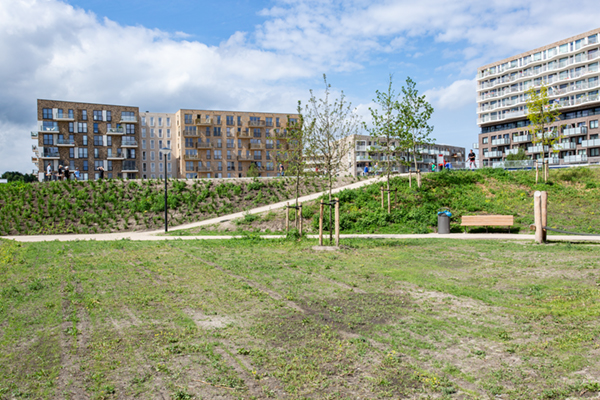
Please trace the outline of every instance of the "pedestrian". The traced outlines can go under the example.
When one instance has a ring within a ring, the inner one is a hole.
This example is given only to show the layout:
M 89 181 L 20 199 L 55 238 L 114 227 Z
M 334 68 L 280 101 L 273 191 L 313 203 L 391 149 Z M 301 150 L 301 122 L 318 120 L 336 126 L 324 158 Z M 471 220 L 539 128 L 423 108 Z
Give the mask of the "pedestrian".
M 368 163 L 366 163 L 364 169 L 363 174 L 365 175 L 363 176 L 368 176 L 369 170 Z
M 52 168 L 50 163 L 48 163 L 46 171 L 46 180 L 49 181 L 51 180 L 52 176 Z
M 80 179 L 80 173 L 77 167 L 74 172 L 75 179 L 78 180 Z
M 283 178 L 284 174 L 284 167 L 282 163 L 281 162 L 279 167 L 280 171 L 280 174 Z
M 436 166 L 434 162 L 432 162 L 431 165 L 431 172 L 436 172 Z
M 65 180 L 67 180 L 68 181 L 70 177 L 70 173 L 69 168 L 68 166 L 65 166 L 64 172 L 64 176 Z
M 469 165 L 469 169 L 475 170 L 475 163 L 476 157 L 472 149 L 471 149 L 469 154 L 468 155 Z
M 59 165 L 58 170 L 58 174 L 57 176 L 58 180 L 62 180 L 64 175 L 64 170 L 62 165 Z
M 104 178 L 104 168 L 101 166 L 96 169 L 99 171 L 99 178 L 100 180 Z
M 374 175 L 379 175 L 380 173 L 378 162 L 376 162 L 375 167 L 374 165 L 373 172 L 376 174 Z

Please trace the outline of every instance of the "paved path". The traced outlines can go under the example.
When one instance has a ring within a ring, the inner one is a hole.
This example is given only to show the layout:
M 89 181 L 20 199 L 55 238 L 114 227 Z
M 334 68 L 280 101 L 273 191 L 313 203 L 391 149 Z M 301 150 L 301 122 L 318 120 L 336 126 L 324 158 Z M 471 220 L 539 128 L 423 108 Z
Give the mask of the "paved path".
M 121 240 L 125 239 L 141 241 L 174 240 L 217 240 L 241 238 L 241 236 L 228 235 L 216 236 L 174 236 L 164 235 L 164 229 L 155 231 L 135 232 L 121 232 L 97 234 L 72 234 L 50 235 L 14 236 L 3 236 L 2 239 L 11 239 L 22 242 L 97 240 L 102 241 Z M 509 240 L 534 241 L 534 234 L 499 234 L 467 233 L 443 234 L 430 233 L 428 234 L 342 234 L 339 238 L 392 239 L 447 239 L 470 240 Z M 296 199 L 292 199 L 281 202 L 215 218 L 169 228 L 170 232 L 215 224 L 244 217 L 245 214 L 256 214 L 285 207 L 288 202 L 293 203 Z M 548 241 L 589 242 L 600 242 L 600 236 L 552 235 L 548 235 Z M 375 177 L 331 190 L 334 194 L 346 189 L 355 189 L 384 180 L 384 177 Z M 320 192 L 298 198 L 302 203 L 316 199 L 328 192 Z M 263 239 L 276 239 L 284 237 L 283 235 L 262 235 Z M 307 235 L 308 238 L 316 239 L 319 235 Z M 401 174 L 398 176 L 408 176 L 408 174 Z

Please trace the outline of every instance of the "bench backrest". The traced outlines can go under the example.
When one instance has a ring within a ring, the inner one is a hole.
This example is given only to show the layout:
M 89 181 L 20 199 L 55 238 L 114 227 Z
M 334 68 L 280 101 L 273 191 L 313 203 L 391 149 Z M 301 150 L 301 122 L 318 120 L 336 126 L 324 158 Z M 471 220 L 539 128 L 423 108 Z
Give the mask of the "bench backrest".
M 464 226 L 510 226 L 514 224 L 514 216 L 510 215 L 479 215 L 475 216 L 462 216 L 461 225 Z

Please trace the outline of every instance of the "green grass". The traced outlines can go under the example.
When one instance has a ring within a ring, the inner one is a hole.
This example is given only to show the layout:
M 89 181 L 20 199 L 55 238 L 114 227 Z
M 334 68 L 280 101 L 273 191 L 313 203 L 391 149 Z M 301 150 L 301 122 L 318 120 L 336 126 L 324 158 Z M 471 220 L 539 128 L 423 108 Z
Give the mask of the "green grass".
M 342 240 L 342 249 L 335 252 L 313 252 L 314 241 L 248 239 L 216 241 L 18 243 L 0 240 L 0 398 L 174 398 L 257 398 L 324 399 L 448 397 L 485 398 L 501 394 L 504 399 L 559 398 L 598 395 L 600 279 L 598 268 L 599 246 L 557 243 L 545 246 L 511 242 L 415 240 Z

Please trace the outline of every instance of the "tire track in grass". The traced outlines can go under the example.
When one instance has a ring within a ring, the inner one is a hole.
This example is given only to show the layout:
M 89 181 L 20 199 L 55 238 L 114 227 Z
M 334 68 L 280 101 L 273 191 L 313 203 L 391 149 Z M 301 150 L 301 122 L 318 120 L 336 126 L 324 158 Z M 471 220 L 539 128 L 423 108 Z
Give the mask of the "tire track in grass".
M 319 310 L 304 307 L 293 301 L 285 299 L 278 293 L 272 290 L 266 288 L 262 285 L 248 278 L 235 274 L 226 268 L 179 248 L 173 247 L 182 253 L 216 269 L 231 277 L 239 280 L 265 293 L 274 300 L 283 303 L 290 308 L 307 315 L 315 315 Z M 355 339 L 359 337 L 364 337 L 374 349 L 378 350 L 382 358 L 391 351 L 387 344 L 376 339 L 369 335 L 362 333 L 360 335 L 335 327 L 336 331 L 343 337 L 351 339 Z M 469 393 L 475 393 L 482 396 L 487 395 L 479 387 L 461 378 L 450 376 L 447 378 L 466 394 Z M 441 369 L 434 367 L 415 358 L 407 354 L 403 354 L 402 358 L 408 363 L 426 371 L 431 371 L 437 374 L 447 376 Z M 334 280 L 331 284 L 342 283 L 340 287 L 349 288 L 349 285 Z M 362 290 L 355 292 L 358 294 L 367 294 Z

